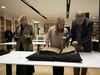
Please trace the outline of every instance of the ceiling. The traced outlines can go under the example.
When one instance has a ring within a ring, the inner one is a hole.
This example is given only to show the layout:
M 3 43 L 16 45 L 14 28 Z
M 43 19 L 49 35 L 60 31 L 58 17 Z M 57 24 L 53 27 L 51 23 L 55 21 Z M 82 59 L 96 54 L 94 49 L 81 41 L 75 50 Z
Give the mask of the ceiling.
M 25 15 L 32 19 L 42 21 L 53 21 L 57 19 L 59 17 L 64 17 L 62 18 L 67 19 L 66 16 L 66 7 L 67 9 L 66 4 L 66 0 L 25 0 L 40 12 L 40 13 L 46 17 L 48 18 L 46 19 L 45 19 L 38 14 L 33 10 L 26 5 L 20 0 L 0 0 L 0 6 L 2 6 L 2 5 L 6 7 L 6 9 L 1 9 L 0 7 L 0 11 L 2 12 L 6 12 L 5 13 L 10 15 L 14 17 L 19 17 L 21 15 Z M 86 12 L 90 12 L 90 16 L 93 16 L 98 17 L 99 15 L 99 0 L 71 0 L 70 10 L 69 19 L 73 19 L 76 12 L 77 11 L 81 10 Z

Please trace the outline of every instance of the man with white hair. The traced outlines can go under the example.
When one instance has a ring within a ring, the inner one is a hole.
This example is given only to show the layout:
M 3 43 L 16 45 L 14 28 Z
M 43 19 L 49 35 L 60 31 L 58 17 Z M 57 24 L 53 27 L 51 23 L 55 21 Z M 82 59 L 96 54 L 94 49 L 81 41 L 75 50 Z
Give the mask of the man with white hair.
M 77 51 L 80 52 L 91 52 L 92 48 L 92 40 L 91 42 L 92 37 L 93 23 L 91 20 L 85 17 L 85 13 L 81 11 L 79 11 L 76 13 L 76 17 L 75 15 L 76 19 L 74 20 L 73 20 L 71 29 L 72 43 L 71 41 L 72 45 L 73 46 L 74 46 Z M 82 75 L 86 75 L 87 71 L 87 68 L 82 68 L 81 74 L 80 73 L 80 68 L 74 68 L 74 75 Z

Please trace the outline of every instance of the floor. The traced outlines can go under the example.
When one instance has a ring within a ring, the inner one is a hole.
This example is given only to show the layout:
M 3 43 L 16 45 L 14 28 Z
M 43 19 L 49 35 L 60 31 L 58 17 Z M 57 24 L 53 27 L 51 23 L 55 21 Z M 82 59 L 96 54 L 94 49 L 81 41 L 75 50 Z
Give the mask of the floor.
M 52 67 L 50 66 L 35 66 L 35 71 L 34 75 L 52 75 Z M 100 69 L 95 69 L 91 68 L 91 70 L 89 67 L 87 74 L 88 75 L 100 75 Z M 73 75 L 73 68 L 68 67 L 64 67 L 64 75 Z M 5 65 L 0 65 L 0 75 L 6 75 L 5 69 L 6 69 Z M 15 74 L 16 72 L 16 65 L 13 65 L 12 68 L 12 75 L 17 75 Z

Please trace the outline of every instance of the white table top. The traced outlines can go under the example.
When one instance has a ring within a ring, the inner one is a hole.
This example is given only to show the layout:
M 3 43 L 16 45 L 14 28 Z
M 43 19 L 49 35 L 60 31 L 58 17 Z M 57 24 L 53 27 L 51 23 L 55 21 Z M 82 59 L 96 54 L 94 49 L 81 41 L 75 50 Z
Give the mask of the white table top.
M 45 45 L 46 44 L 45 41 L 32 41 L 32 44 L 37 45 Z M 16 42 L 9 42 L 7 43 L 0 43 L 0 45 L 16 45 Z
M 99 40 L 93 39 L 92 38 L 92 42 L 99 42 Z
M 58 66 L 73 67 L 81 67 L 96 68 L 100 68 L 100 53 L 95 52 L 89 53 L 80 53 L 81 56 L 83 60 L 82 63 L 68 62 L 63 62 L 49 61 L 29 61 L 29 60 L 24 57 L 26 57 L 36 52 L 32 52 L 18 51 L 11 51 L 10 53 L 0 56 L 0 64 L 14 64 L 29 65 L 38 65 L 53 66 Z

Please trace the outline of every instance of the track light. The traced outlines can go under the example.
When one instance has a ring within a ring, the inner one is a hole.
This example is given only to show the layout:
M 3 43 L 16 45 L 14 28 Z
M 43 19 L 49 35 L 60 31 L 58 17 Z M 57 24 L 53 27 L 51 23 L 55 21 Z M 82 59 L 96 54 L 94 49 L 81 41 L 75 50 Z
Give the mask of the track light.
M 36 9 L 25 0 L 20 0 L 24 3 L 36 12 L 45 19 L 48 19 L 43 15 Z

